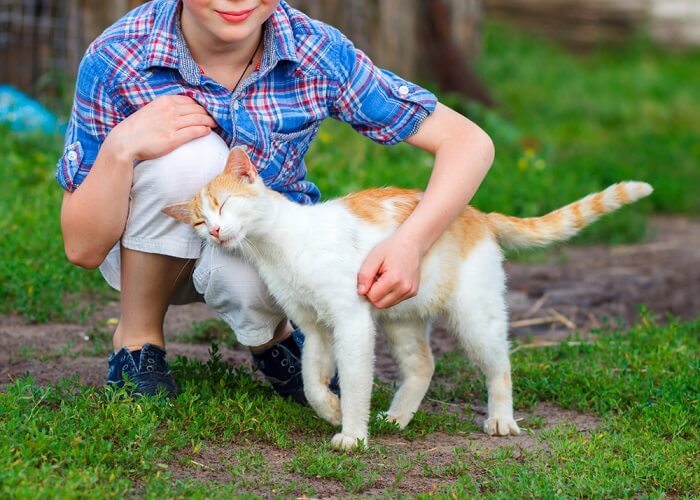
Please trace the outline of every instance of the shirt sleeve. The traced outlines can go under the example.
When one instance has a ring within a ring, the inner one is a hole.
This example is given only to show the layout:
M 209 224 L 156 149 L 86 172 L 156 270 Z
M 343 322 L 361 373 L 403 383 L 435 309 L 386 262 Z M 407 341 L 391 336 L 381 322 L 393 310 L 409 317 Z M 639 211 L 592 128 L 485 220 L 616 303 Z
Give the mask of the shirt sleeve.
M 349 124 L 360 133 L 379 143 L 389 145 L 401 142 L 417 131 L 423 120 L 433 112 L 437 104 L 437 98 L 430 92 L 409 81 L 405 80 L 389 71 L 375 66 L 365 53 L 354 47 L 350 41 L 344 38 L 338 45 L 338 75 L 336 92 L 330 105 L 330 116 Z
M 74 101 L 65 136 L 65 144 L 64 151 L 57 164 L 56 178 L 60 186 L 66 191 L 73 192 L 83 181 L 93 165 L 100 147 L 109 132 L 116 124 L 124 118 L 116 109 L 102 80 L 104 73 L 99 58 L 96 54 L 89 54 L 82 60 L 78 73 Z

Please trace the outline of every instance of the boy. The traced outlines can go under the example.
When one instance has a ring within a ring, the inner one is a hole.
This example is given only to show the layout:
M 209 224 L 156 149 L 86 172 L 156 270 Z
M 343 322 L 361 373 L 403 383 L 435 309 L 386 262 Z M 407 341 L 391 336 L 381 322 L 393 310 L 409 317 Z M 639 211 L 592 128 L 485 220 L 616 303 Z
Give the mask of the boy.
M 108 382 L 120 383 L 124 372 L 136 383 L 137 393 L 150 394 L 161 388 L 175 395 L 176 388 L 166 365 L 162 324 L 168 305 L 204 300 L 233 328 L 240 342 L 250 347 L 254 361 L 279 393 L 303 402 L 299 360 L 299 337 L 291 335 L 292 327 L 262 285 L 254 270 L 237 258 L 203 245 L 190 229 L 159 213 L 163 206 L 186 199 L 221 170 L 229 147 L 244 144 L 266 184 L 299 203 L 316 203 L 319 189 L 307 180 L 303 158 L 322 120 L 330 116 L 350 124 L 359 132 L 383 144 L 404 141 L 435 154 L 434 169 L 421 203 L 394 235 L 373 249 L 360 270 L 357 291 L 381 309 L 417 294 L 421 259 L 473 195 L 493 161 L 493 144 L 487 135 L 471 121 L 437 102 L 432 94 L 374 65 L 338 31 L 291 8 L 284 0 L 152 0 L 123 17 L 92 44 L 81 63 L 73 111 L 66 136 L 66 149 L 58 164 L 57 179 L 65 191 L 60 217 L 66 253 L 72 264 L 100 269 L 109 284 L 121 291 L 121 319 L 114 335 L 114 354 L 109 357 Z

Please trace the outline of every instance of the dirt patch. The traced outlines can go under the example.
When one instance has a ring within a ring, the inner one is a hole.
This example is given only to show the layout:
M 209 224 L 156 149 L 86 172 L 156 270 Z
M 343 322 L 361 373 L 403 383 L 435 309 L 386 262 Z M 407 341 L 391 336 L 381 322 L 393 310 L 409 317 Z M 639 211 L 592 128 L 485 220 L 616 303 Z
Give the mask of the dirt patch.
M 550 451 L 546 441 L 541 438 L 541 433 L 562 424 L 574 426 L 579 433 L 589 433 L 597 427 L 599 420 L 591 416 L 564 410 L 548 404 L 539 404 L 531 412 L 515 415 L 523 419 L 524 431 L 521 435 L 504 438 L 491 437 L 479 432 L 462 435 L 451 435 L 438 432 L 421 439 L 409 441 L 399 434 L 372 439 L 369 451 L 362 457 L 367 467 L 360 472 L 370 479 L 359 488 L 362 496 L 386 495 L 388 491 L 405 495 L 438 491 L 467 473 L 473 476 L 482 473 L 478 458 L 500 448 L 511 448 L 511 459 L 518 460 L 527 454 L 546 453 Z M 337 479 L 317 476 L 293 471 L 293 451 L 278 448 L 257 440 L 245 440 L 227 445 L 207 443 L 197 451 L 182 455 L 167 468 L 175 479 L 192 479 L 206 483 L 234 484 L 243 491 L 267 498 L 281 495 L 301 497 L 308 495 L 318 498 L 348 497 L 347 486 Z M 536 420 L 540 423 L 536 429 L 527 429 L 527 422 Z M 280 485 L 289 485 L 287 490 L 279 491 Z

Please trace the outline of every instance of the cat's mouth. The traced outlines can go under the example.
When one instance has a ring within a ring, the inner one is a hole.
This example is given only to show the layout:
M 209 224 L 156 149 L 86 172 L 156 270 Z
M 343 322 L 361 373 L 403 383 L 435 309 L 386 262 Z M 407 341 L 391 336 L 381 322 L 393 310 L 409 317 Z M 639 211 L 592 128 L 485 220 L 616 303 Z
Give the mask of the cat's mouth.
M 230 236 L 232 237 L 223 238 L 219 238 L 214 240 L 216 244 L 223 247 L 232 248 L 238 246 L 238 239 L 234 236 Z

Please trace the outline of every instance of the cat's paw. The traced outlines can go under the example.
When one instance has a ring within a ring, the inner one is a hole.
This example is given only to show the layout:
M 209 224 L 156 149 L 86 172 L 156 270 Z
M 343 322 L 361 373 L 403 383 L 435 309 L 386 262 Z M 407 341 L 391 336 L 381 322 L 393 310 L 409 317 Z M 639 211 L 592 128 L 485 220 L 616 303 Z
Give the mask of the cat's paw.
M 356 448 L 360 446 L 367 447 L 367 441 L 366 437 L 362 437 L 352 436 L 345 434 L 341 433 L 337 433 L 331 440 L 331 446 L 336 449 L 343 450 L 350 450 Z
M 309 403 L 319 416 L 331 424 L 335 426 L 341 425 L 341 407 L 339 398 L 328 390 L 324 388 L 324 390 L 314 394 L 307 392 L 307 399 Z
M 488 419 L 484 422 L 483 429 L 485 433 L 491 436 L 499 436 L 518 435 L 520 434 L 520 430 L 515 420 L 511 417 L 493 417 Z
M 383 419 L 387 421 L 392 423 L 396 423 L 401 431 L 409 424 L 413 417 L 413 414 L 407 415 L 401 415 L 393 414 L 387 411 L 378 413 L 378 418 Z
M 326 421 L 335 426 L 341 426 L 341 415 L 342 417 L 340 399 L 332 394 L 326 398 L 324 403 L 318 411 L 319 415 Z

